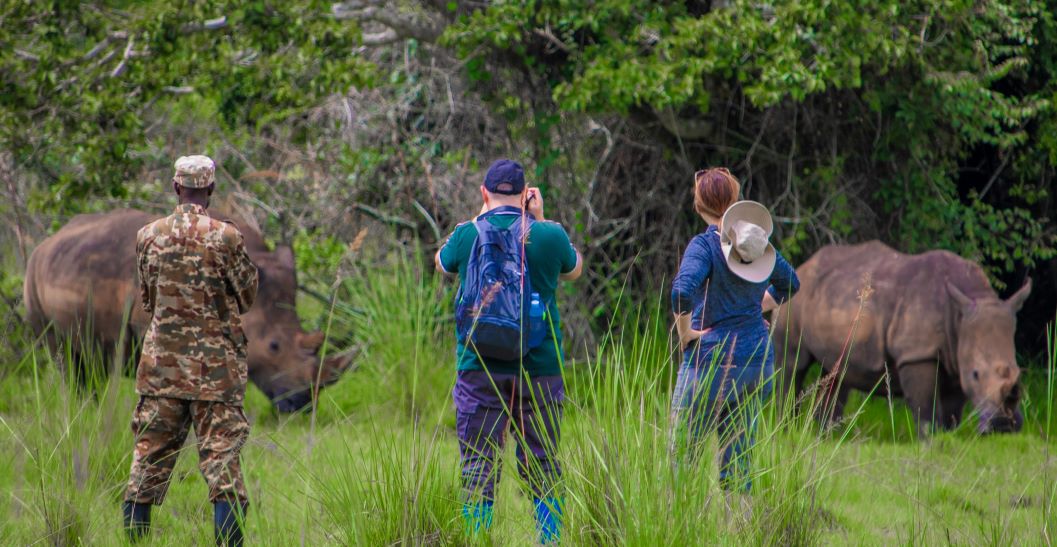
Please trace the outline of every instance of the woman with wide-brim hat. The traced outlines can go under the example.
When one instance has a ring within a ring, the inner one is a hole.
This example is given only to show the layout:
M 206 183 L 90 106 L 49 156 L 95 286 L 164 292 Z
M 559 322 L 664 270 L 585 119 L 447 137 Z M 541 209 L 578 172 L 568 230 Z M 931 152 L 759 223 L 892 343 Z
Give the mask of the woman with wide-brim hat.
M 791 297 L 800 287 L 795 271 L 769 241 L 774 226 L 768 209 L 755 201 L 738 201 L 740 183 L 726 168 L 713 168 L 696 172 L 693 191 L 695 211 L 709 224 L 707 229 L 690 240 L 673 283 L 671 298 L 683 357 L 672 399 L 674 449 L 679 450 L 685 438 L 685 452 L 673 454 L 679 463 L 694 461 L 707 432 L 716 430 L 720 445 L 720 485 L 730 492 L 750 492 L 751 484 L 748 456 L 762 404 L 771 396 L 774 370 L 768 327 L 762 315 Z

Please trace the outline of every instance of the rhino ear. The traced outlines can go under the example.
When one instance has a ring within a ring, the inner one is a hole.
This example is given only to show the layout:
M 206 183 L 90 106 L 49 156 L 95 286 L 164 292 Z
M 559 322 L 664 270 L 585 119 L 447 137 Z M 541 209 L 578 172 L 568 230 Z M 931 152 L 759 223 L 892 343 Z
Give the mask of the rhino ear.
M 298 336 L 298 344 L 303 348 L 315 352 L 320 348 L 325 338 L 324 333 L 320 331 L 318 331 L 311 333 L 303 333 Z
M 1006 301 L 1015 313 L 1019 312 L 1026 300 L 1030 294 L 1032 287 L 1032 282 L 1029 277 L 1024 285 L 1024 286 L 1015 293 Z
M 946 286 L 947 292 L 958 305 L 963 312 L 967 314 L 972 312 L 975 307 L 975 301 L 964 293 L 948 280 Z
M 355 352 L 345 353 L 332 356 L 327 358 L 322 365 L 321 378 L 321 382 L 325 385 L 336 382 L 340 378 L 343 373 L 349 370 L 355 356 Z

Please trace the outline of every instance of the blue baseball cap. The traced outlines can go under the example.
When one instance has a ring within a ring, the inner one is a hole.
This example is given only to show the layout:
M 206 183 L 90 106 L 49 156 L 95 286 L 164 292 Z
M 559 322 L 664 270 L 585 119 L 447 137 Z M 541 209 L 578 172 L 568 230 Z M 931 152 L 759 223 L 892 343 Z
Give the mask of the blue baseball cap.
M 499 194 L 512 195 L 520 194 L 525 189 L 525 181 L 523 168 L 518 162 L 507 159 L 498 159 L 489 168 L 485 176 L 484 183 L 485 188 L 490 192 Z

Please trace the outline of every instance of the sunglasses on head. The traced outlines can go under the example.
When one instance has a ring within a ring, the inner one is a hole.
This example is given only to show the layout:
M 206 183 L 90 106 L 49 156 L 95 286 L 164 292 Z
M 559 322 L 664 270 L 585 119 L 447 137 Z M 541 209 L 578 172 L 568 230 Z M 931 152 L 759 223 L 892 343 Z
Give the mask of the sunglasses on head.
M 694 174 L 694 179 L 697 183 L 701 177 L 701 176 L 711 171 L 715 171 L 722 174 L 730 175 L 729 171 L 725 168 L 709 168 L 697 170 Z

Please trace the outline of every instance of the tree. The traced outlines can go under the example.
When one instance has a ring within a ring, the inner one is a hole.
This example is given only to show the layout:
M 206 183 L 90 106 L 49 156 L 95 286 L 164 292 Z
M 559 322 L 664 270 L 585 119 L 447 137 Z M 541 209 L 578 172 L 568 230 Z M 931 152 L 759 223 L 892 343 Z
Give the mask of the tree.
M 803 0 L 770 4 L 751 1 L 666 3 L 613 0 L 586 3 L 555 0 L 525 4 L 501 2 L 461 15 L 445 36 L 464 56 L 488 48 L 493 66 L 520 66 L 546 84 L 556 110 L 621 114 L 661 140 L 677 164 L 679 175 L 653 185 L 678 196 L 695 166 L 720 163 L 733 166 L 752 192 L 750 196 L 773 204 L 780 216 L 785 248 L 797 256 L 827 242 L 882 237 L 911 252 L 940 246 L 983 261 L 993 275 L 1054 256 L 1054 225 L 1031 210 L 1049 190 L 1056 162 L 1023 170 L 1015 159 L 1036 153 L 1038 142 L 1029 138 L 1034 124 L 1052 124 L 1055 87 L 1049 65 L 1040 76 L 1035 51 L 1041 36 L 1053 34 L 1053 17 L 1035 1 L 1019 0 L 980 2 L 939 0 L 847 2 Z M 992 171 L 973 178 L 961 177 L 967 158 L 983 146 L 1003 160 Z M 1004 190 L 999 197 L 993 191 L 996 180 Z
M 92 2 L 58 0 L 50 2 L 4 2 L 0 9 L 0 149 L 11 155 L 12 172 L 41 181 L 34 202 L 37 207 L 62 211 L 78 210 L 91 195 L 127 196 L 129 183 L 141 174 L 145 162 L 171 162 L 172 158 L 158 158 L 156 143 L 149 140 L 146 124 L 152 112 L 163 112 L 189 97 L 219 119 L 219 126 L 229 133 L 247 132 L 265 135 L 279 123 L 296 117 L 328 95 L 370 82 L 371 65 L 355 54 L 361 40 L 356 26 L 339 22 L 331 16 L 328 3 L 312 1 Z

